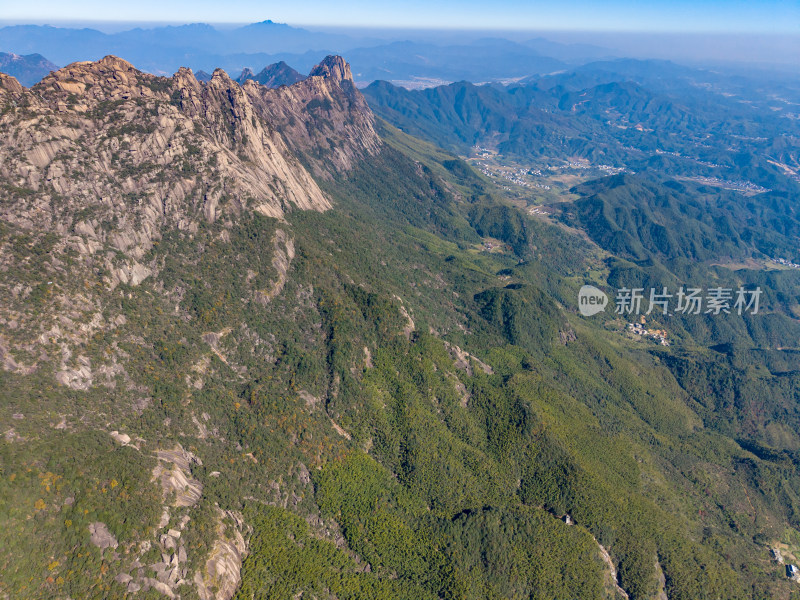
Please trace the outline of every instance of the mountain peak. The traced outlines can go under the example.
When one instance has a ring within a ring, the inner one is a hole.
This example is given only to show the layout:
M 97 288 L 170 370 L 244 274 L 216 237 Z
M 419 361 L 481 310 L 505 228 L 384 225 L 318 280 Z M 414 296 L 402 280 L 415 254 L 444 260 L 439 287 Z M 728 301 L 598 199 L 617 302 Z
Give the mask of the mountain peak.
M 329 55 L 313 68 L 309 75 L 310 77 L 319 76 L 332 79 L 337 82 L 345 80 L 353 82 L 352 74 L 348 63 L 341 56 L 335 55 Z
M 200 91 L 200 85 L 198 79 L 190 68 L 182 67 L 172 76 L 179 89 L 192 89 L 196 91 Z
M 270 65 L 261 70 L 258 74 L 254 74 L 251 69 L 245 68 L 237 81 L 242 84 L 249 80 L 271 88 L 276 88 L 285 85 L 291 85 L 305 79 L 305 77 L 283 61 Z
M 130 62 L 113 55 L 108 55 L 97 61 L 82 61 L 74 62 L 60 69 L 53 71 L 41 81 L 40 85 L 50 85 L 55 84 L 61 88 L 76 81 L 86 84 L 91 83 L 109 83 L 113 81 L 124 84 L 128 84 L 142 73 L 135 68 Z M 72 89 L 68 91 L 76 91 Z
M 107 55 L 95 64 L 97 64 L 111 70 L 129 72 L 136 71 L 135 67 L 127 61 L 114 55 Z
M 379 153 L 382 143 L 374 128 L 374 117 L 364 98 L 354 84 L 349 66 L 340 56 L 329 56 L 313 68 L 309 76 L 295 83 L 274 88 L 267 84 L 257 85 L 247 82 L 243 89 L 269 122 L 275 124 L 284 134 L 289 145 L 295 152 L 308 158 L 314 172 L 317 176 L 330 180 L 336 172 L 349 171 L 365 157 Z M 254 79 L 260 82 L 266 76 L 280 72 L 300 75 L 286 65 L 277 64 L 268 67 Z M 315 126 L 311 129 L 297 111 L 301 106 L 303 114 L 311 115 Z
M 4 73 L 0 73 L 0 93 L 7 92 L 14 94 L 20 94 L 24 92 L 24 88 L 15 77 L 8 75 Z
M 245 67 L 242 71 L 237 81 L 241 83 L 248 79 L 251 79 L 255 77 L 255 73 L 249 67 Z
M 216 83 L 221 83 L 228 86 L 233 85 L 233 81 L 230 77 L 226 71 L 220 68 L 216 68 L 213 73 L 211 79 L 209 83 L 213 84 Z
M 90 98 L 112 100 L 150 95 L 151 90 L 147 89 L 151 81 L 155 80 L 155 76 L 137 70 L 131 63 L 116 56 L 109 55 L 97 61 L 84 61 L 74 62 L 45 76 L 34 88 L 42 92 L 49 90 L 57 92 L 63 102 L 70 95 L 80 99 Z

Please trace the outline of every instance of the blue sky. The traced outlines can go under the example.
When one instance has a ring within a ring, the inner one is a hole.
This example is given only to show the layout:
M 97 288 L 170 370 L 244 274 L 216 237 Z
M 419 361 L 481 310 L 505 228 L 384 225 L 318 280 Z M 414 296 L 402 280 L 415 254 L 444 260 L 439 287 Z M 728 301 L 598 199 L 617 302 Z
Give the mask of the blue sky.
M 36 2 L 8 2 L 0 12 L 2 21 L 54 23 L 67 20 L 82 21 L 122 21 L 242 23 L 270 19 L 295 25 L 393 27 L 565 30 L 733 32 L 784 33 L 800 34 L 800 0 L 731 1 L 715 0 L 654 0 L 650 1 L 610 0 L 599 2 L 576 0 L 521 1 L 517 0 L 449 0 L 437 2 L 416 0 L 387 3 L 359 0 L 335 3 L 318 0 L 292 2 L 247 0 L 220 2 L 216 0 L 142 0 L 120 3 L 103 0 L 40 0 Z

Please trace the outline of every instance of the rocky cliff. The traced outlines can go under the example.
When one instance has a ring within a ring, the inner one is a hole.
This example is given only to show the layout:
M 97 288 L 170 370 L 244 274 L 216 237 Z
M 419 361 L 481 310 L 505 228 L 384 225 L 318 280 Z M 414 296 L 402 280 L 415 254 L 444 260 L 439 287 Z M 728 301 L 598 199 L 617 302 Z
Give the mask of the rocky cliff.
M 222 214 L 221 204 L 229 204 L 231 213 L 252 209 L 277 218 L 290 209 L 325 210 L 331 206 L 300 161 L 313 165 L 318 174 L 329 176 L 348 170 L 361 155 L 376 152 L 380 145 L 369 109 L 352 82 L 348 67 L 340 57 L 330 57 L 314 69 L 308 80 L 274 91 L 251 80 L 241 87 L 218 69 L 207 83 L 200 83 L 187 68 L 166 79 L 139 72 L 124 60 L 109 56 L 95 63 L 75 63 L 49 75 L 31 90 L 25 90 L 11 77 L 0 75 L 0 125 L 7 134 L 0 143 L 0 174 L 6 183 L 1 194 L 15 205 L 3 217 L 16 220 L 29 218 L 39 226 L 58 227 L 54 221 L 64 224 L 63 206 L 34 215 L 18 206 L 23 196 L 33 203 L 50 203 L 59 196 L 68 199 L 69 207 L 115 206 L 119 209 L 128 201 L 132 210 L 116 210 L 130 217 L 132 212 L 140 212 L 151 229 L 166 220 L 184 227 L 196 226 L 198 219 L 214 220 Z M 335 156 L 322 160 L 318 158 L 333 149 Z
M 122 59 L 110 56 L 99 61 L 74 63 L 51 74 L 29 90 L 12 77 L 0 73 L 0 289 L 0 367 L 5 375 L 42 377 L 57 389 L 86 394 L 99 387 L 133 402 L 117 401 L 115 411 L 138 413 L 155 401 L 136 385 L 131 360 L 140 344 L 149 347 L 150 325 L 127 328 L 131 318 L 149 317 L 124 305 L 132 297 L 153 297 L 166 301 L 176 323 L 201 320 L 187 312 L 182 284 L 167 285 L 170 259 L 181 266 L 181 276 L 203 278 L 195 258 L 208 248 L 224 258 L 238 256 L 244 234 L 251 259 L 242 261 L 238 282 L 242 292 L 230 301 L 263 309 L 282 291 L 296 249 L 285 217 L 292 211 L 327 211 L 332 205 L 315 178 L 344 176 L 359 160 L 381 150 L 370 111 L 352 83 L 347 65 L 340 58 L 326 58 L 309 79 L 276 91 L 249 80 L 242 87 L 219 69 L 204 83 L 185 68 L 168 78 L 144 74 Z M 155 590 L 167 597 L 230 599 L 239 581 L 239 570 L 247 547 L 239 524 L 223 525 L 232 518 L 205 502 L 188 453 L 158 447 L 159 437 L 134 440 L 117 426 L 109 436 L 144 462 L 158 457 L 149 487 L 164 487 L 163 517 L 155 529 L 142 530 L 129 547 L 112 535 L 113 524 L 99 517 L 85 528 L 85 537 L 100 551 L 114 554 L 113 584 L 130 594 Z M 225 359 L 220 341 L 230 330 L 202 335 L 209 354 L 198 361 L 191 389 L 201 390 L 204 378 L 215 371 L 212 359 L 241 376 L 241 368 Z M 193 526 L 200 528 L 204 511 L 208 512 L 208 548 L 197 548 L 185 540 Z M 96 352 L 96 342 L 103 336 L 115 337 L 105 351 Z M 93 429 L 105 429 L 104 418 L 87 417 Z M 94 405 L 87 401 L 70 414 L 91 413 Z M 194 415 L 200 429 L 211 417 Z M 213 430 L 199 432 L 200 439 L 218 436 Z
M 135 285 L 158 272 L 159 266 L 149 253 L 168 231 L 183 231 L 190 239 L 204 224 L 219 223 L 226 229 L 250 211 L 281 220 L 288 210 L 325 211 L 332 206 L 312 175 L 329 178 L 346 173 L 361 158 L 379 151 L 380 144 L 369 108 L 353 84 L 348 65 L 339 57 L 328 57 L 307 80 L 275 91 L 250 80 L 242 87 L 218 69 L 207 83 L 199 82 L 189 69 L 181 69 L 170 78 L 147 75 L 120 58 L 109 56 L 99 61 L 74 63 L 51 74 L 29 90 L 12 77 L 0 74 L 0 223 L 6 233 L 0 273 L 24 271 L 32 250 L 45 248 L 46 270 L 57 283 L 46 290 L 46 299 L 60 309 L 40 312 L 60 319 L 59 324 L 35 316 L 29 308 L 34 287 L 0 283 L 1 324 L 9 324 L 16 335 L 0 337 L 3 365 L 19 372 L 31 367 L 14 359 L 14 347 L 24 346 L 50 330 L 75 341 L 112 325 L 77 316 L 98 306 L 102 289 L 114 289 L 118 284 Z M 57 380 L 78 389 L 92 384 L 92 370 L 87 364 L 64 359 Z M 63 310 L 76 307 L 75 290 L 56 281 L 70 271 L 72 280 L 98 276 L 101 289 L 84 285 L 82 310 Z
M 292 150 L 305 159 L 316 176 L 328 179 L 334 177 L 337 173 L 351 169 L 359 159 L 379 152 L 381 142 L 374 129 L 374 118 L 364 98 L 355 86 L 349 66 L 340 56 L 329 56 L 313 69 L 308 78 L 293 85 L 272 89 L 257 84 L 251 80 L 246 81 L 243 87 L 244 92 L 257 111 L 269 122 L 274 124 L 284 136 Z
M 136 70 L 125 61 L 111 55 L 97 62 L 74 63 L 49 75 L 28 91 L 13 78 L 0 73 L 0 128 L 5 132 L 0 144 L 0 220 L 21 228 L 83 236 L 88 244 L 105 244 L 137 261 L 149 250 L 164 226 L 194 231 L 200 222 L 234 218 L 248 209 L 279 219 L 289 210 L 327 210 L 331 205 L 303 164 L 311 165 L 317 175 L 330 176 L 350 169 L 360 156 L 377 151 L 380 142 L 372 127 L 372 115 L 354 85 L 343 59 L 330 57 L 316 69 L 309 80 L 275 91 L 248 80 L 243 89 L 219 69 L 207 83 L 200 83 L 188 69 L 182 69 L 171 78 L 156 77 Z

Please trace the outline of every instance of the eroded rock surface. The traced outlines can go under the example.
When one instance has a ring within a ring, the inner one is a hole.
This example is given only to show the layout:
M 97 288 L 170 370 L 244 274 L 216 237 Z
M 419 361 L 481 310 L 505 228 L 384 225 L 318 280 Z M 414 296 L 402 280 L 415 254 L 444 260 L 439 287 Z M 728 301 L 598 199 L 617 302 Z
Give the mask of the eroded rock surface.
M 200 461 L 193 454 L 185 450 L 180 445 L 171 450 L 160 450 L 156 452 L 159 462 L 153 470 L 153 479 L 160 482 L 165 497 L 169 498 L 174 494 L 173 505 L 179 507 L 191 506 L 197 503 L 202 495 L 202 484 L 191 475 L 191 464 Z
M 107 526 L 101 522 L 95 522 L 89 525 L 89 531 L 92 544 L 102 549 L 111 548 L 117 548 L 118 544 L 116 537 L 112 535 Z
M 218 519 L 217 538 L 207 560 L 203 571 L 197 571 L 194 577 L 194 582 L 201 600 L 230 600 L 239 584 L 241 579 L 240 572 L 246 549 L 245 541 L 241 531 L 243 524 L 240 516 L 230 511 L 225 512 L 217 508 Z M 235 526 L 225 526 L 224 521 L 225 517 L 234 522 Z
M 94 337 L 124 326 L 125 316 L 103 307 L 106 293 L 148 283 L 157 287 L 163 264 L 156 256 L 157 245 L 177 232 L 190 242 L 203 225 L 220 224 L 219 243 L 230 243 L 229 229 L 250 212 L 281 220 L 291 210 L 327 211 L 332 205 L 314 177 L 329 178 L 353 168 L 360 159 L 377 153 L 383 147 L 374 129 L 374 117 L 353 83 L 348 65 L 339 57 L 328 57 L 304 80 L 275 90 L 250 80 L 240 85 L 219 69 L 205 82 L 183 67 L 171 77 L 158 77 L 139 71 L 123 59 L 111 55 L 95 62 L 76 62 L 50 74 L 30 90 L 11 77 L 0 73 L 0 225 L 14 236 L 15 252 L 9 252 L 0 239 L 0 325 L 13 334 L 0 339 L 0 368 L 25 375 L 39 369 L 39 356 L 55 363 L 54 376 L 57 384 L 81 391 L 102 385 L 112 389 L 125 376 L 126 354 L 116 347 L 102 356 L 86 356 L 79 352 Z M 295 245 L 284 229 L 277 228 L 272 248 L 275 277 L 271 285 L 251 292 L 256 300 L 266 304 L 283 290 Z M 8 275 L 29 269 L 30 254 L 47 257 L 40 271 L 48 278 L 32 285 L 10 285 Z M 46 305 L 33 310 L 33 296 Z M 196 377 L 192 384 L 202 387 L 202 378 Z

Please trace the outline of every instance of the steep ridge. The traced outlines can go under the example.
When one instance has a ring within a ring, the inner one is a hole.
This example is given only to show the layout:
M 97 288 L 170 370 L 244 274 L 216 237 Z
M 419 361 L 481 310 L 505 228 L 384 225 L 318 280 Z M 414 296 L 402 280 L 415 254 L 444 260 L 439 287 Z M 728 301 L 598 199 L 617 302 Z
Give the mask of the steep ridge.
M 1 125 L 8 133 L 0 143 L 3 219 L 25 227 L 66 232 L 72 212 L 95 209 L 95 224 L 84 228 L 88 236 L 138 258 L 149 249 L 160 228 L 168 223 L 183 229 L 196 229 L 201 220 L 213 222 L 224 214 L 229 218 L 249 209 L 280 219 L 288 209 L 327 210 L 331 204 L 293 153 L 320 155 L 337 143 L 336 157 L 323 163 L 310 156 L 305 159 L 327 176 L 351 168 L 358 155 L 376 152 L 379 146 L 368 107 L 355 89 L 343 59 L 326 59 L 309 80 L 276 93 L 251 81 L 244 90 L 219 69 L 207 84 L 199 82 L 188 69 L 181 69 L 171 78 L 160 78 L 137 71 L 126 61 L 110 56 L 95 63 L 74 63 L 50 75 L 28 92 L 14 78 L 0 74 Z M 117 218 L 120 224 L 106 233 L 97 231 L 97 223 Z M 325 105 L 325 114 L 314 112 L 317 105 Z M 291 138 L 289 144 L 279 130 L 285 129 Z
M 179 262 L 182 277 L 195 274 L 192 254 L 216 246 L 223 258 L 236 257 L 242 267 L 234 281 L 242 291 L 230 301 L 263 312 L 284 287 L 296 249 L 288 221 L 291 212 L 327 212 L 333 205 L 304 164 L 329 177 L 344 175 L 359 158 L 381 150 L 370 114 L 341 59 L 328 58 L 309 81 L 283 88 L 279 94 L 250 80 L 244 88 L 219 69 L 204 83 L 183 67 L 170 78 L 147 75 L 120 58 L 108 56 L 99 61 L 72 63 L 27 90 L 13 77 L 0 73 L 0 250 L 0 376 L 43 377 L 50 389 L 91 395 L 98 387 L 114 397 L 113 420 L 118 424 L 122 413 L 140 413 L 166 397 L 137 388 L 131 350 L 156 332 L 148 325 L 121 332 L 137 318 L 126 303 L 146 296 L 171 305 L 153 310 L 153 316 L 172 312 L 176 323 L 195 319 L 185 307 L 186 288 L 164 286 Z M 129 452 L 128 463 L 142 469 L 134 493 L 149 498 L 135 513 L 143 524 L 133 537 L 121 535 L 110 516 L 97 515 L 82 531 L 81 541 L 113 562 L 109 583 L 121 594 L 159 593 L 166 598 L 230 599 L 240 581 L 239 571 L 247 548 L 240 519 L 203 498 L 203 486 L 195 475 L 203 463 L 188 452 L 164 450 L 162 434 L 133 438 L 123 422 L 108 429 L 94 419 L 96 405 L 82 395 L 72 414 L 85 414 L 109 452 Z M 202 335 L 204 353 L 191 373 L 193 389 L 200 394 L 205 378 L 217 372 L 216 362 L 234 374 L 245 373 L 221 342 L 231 328 Z M 192 415 L 201 439 L 220 437 L 208 414 Z M 94 353 L 92 345 L 103 335 L 120 336 L 105 352 Z M 268 492 L 290 497 L 292 486 L 270 480 Z M 295 129 L 309 132 L 305 139 L 286 140 Z M 329 153 L 333 143 L 341 153 L 329 160 L 318 158 Z M 124 487 L 117 478 L 103 492 Z M 314 112 L 314 102 L 328 106 L 324 113 Z M 0 597 L 7 590 L 5 577 L 0 577 Z M 304 467 L 305 474 L 298 490 L 310 484 Z
M 83 198 L 84 207 L 103 197 L 114 198 L 124 194 L 139 196 L 139 205 L 149 206 L 164 219 L 196 221 L 198 214 L 213 222 L 221 198 L 231 197 L 236 211 L 250 207 L 272 216 L 281 216 L 289 207 L 323 210 L 330 206 L 317 186 L 287 150 L 286 143 L 258 118 L 239 87 L 223 71 L 216 71 L 208 85 L 201 85 L 188 70 L 182 69 L 172 79 L 158 78 L 139 72 L 122 59 L 107 57 L 96 63 L 75 63 L 50 75 L 18 100 L 20 110 L 7 110 L 2 120 L 11 133 L 3 142 L 3 178 L 35 192 L 39 198 L 53 193 Z M 151 171 L 168 169 L 168 181 L 151 181 Z
M 328 58 L 309 80 L 276 92 L 251 81 L 243 88 L 218 68 L 207 83 L 199 82 L 189 69 L 182 68 L 170 78 L 147 75 L 120 58 L 108 56 L 97 62 L 76 62 L 49 75 L 29 91 L 11 76 L 0 74 L 0 197 L 0 224 L 39 245 L 43 234 L 55 266 L 66 253 L 80 258 L 71 268 L 73 279 L 99 274 L 102 287 L 110 291 L 120 284 L 137 285 L 161 269 L 150 252 L 169 232 L 182 231 L 191 238 L 201 228 L 219 222 L 226 231 L 251 213 L 279 219 L 294 210 L 327 211 L 332 205 L 303 163 L 314 165 L 316 173 L 329 177 L 351 169 L 358 157 L 378 152 L 380 146 L 366 103 L 352 84 L 348 67 L 341 58 Z M 0 283 L 4 317 L 19 326 L 18 333 L 29 342 L 54 327 L 74 341 L 95 330 L 62 313 L 60 326 L 35 318 L 25 303 L 30 290 L 12 291 L 10 284 Z M 81 389 L 92 384 L 92 369 L 82 363 L 69 364 L 69 358 L 62 361 L 57 380 Z M 49 303 L 75 307 L 74 291 L 65 286 L 48 290 Z M 7 253 L 0 261 L 0 270 L 7 272 L 24 268 L 19 258 Z M 98 308 L 102 291 L 84 289 L 85 309 Z M 12 357 L 14 343 L 0 341 L 5 349 L 3 362 L 25 371 Z M 307 136 L 287 141 L 287 135 L 302 130 Z M 328 106 L 324 114 L 313 111 L 315 102 Z M 67 273 L 62 264 L 48 278 Z M 331 160 L 316 158 L 331 153 Z M 337 144 L 335 156 L 329 144 Z
M 356 87 L 348 64 L 339 56 L 329 56 L 312 70 L 308 78 L 294 85 L 272 89 L 259 85 L 252 80 L 246 81 L 243 87 L 245 94 L 256 109 L 267 121 L 274 124 L 285 137 L 291 149 L 307 160 L 314 174 L 329 180 L 338 172 L 352 169 L 358 160 L 379 153 L 381 146 L 381 141 L 374 128 L 374 118 L 365 100 Z

